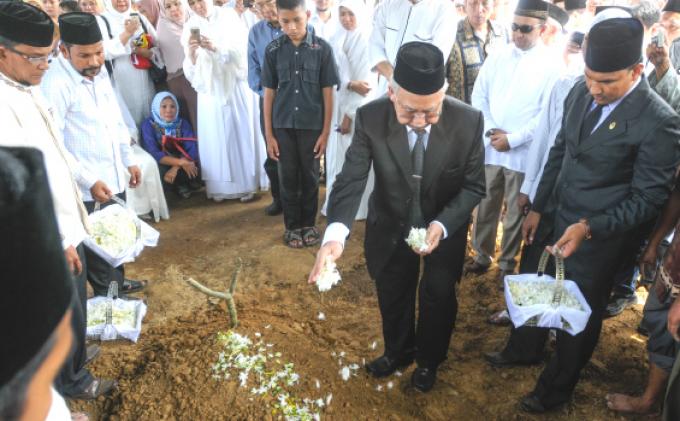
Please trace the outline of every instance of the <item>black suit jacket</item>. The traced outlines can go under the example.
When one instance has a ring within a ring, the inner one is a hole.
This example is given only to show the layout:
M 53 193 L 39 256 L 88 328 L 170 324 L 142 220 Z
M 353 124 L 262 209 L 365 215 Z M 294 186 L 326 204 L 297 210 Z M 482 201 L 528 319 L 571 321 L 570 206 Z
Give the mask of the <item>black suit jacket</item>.
M 351 228 L 372 163 L 375 174 L 375 186 L 369 201 L 365 241 L 365 252 L 369 273 L 375 279 L 389 259 L 399 241 L 404 241 L 409 215 L 414 186 L 406 127 L 397 121 L 394 106 L 387 96 L 365 105 L 357 111 L 354 137 L 346 155 L 345 163 L 333 186 L 328 205 L 328 223 L 339 222 Z M 483 128 L 483 117 L 481 112 L 451 97 L 445 97 L 439 122 L 431 127 L 425 157 L 422 183 L 421 204 L 426 223 L 436 220 L 444 224 L 450 237 L 467 224 L 472 210 L 485 195 Z
M 680 137 L 680 117 L 649 86 L 644 77 L 637 87 L 627 96 L 589 137 L 580 140 L 580 128 L 593 100 L 583 80 L 577 82 L 565 101 L 562 128 L 550 153 L 532 208 L 542 214 L 554 214 L 554 218 L 540 222 L 550 224 L 555 238 L 561 236 L 567 227 L 582 218 L 589 219 L 593 240 L 584 242 L 581 249 L 567 260 L 567 269 L 580 274 L 583 279 L 597 279 L 611 271 L 623 243 L 630 239 L 631 231 L 656 217 L 667 199 L 672 187 L 674 175 L 680 159 L 678 144 Z

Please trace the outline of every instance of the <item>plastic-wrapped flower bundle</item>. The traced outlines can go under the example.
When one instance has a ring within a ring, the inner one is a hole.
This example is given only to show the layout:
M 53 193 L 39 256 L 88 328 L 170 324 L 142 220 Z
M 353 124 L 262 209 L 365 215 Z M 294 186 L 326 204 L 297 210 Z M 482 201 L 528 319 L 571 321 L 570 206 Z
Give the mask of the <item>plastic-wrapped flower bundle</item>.
M 89 216 L 89 220 L 91 228 L 91 235 L 96 244 L 112 256 L 116 256 L 120 254 L 134 246 L 136 242 L 137 228 L 134 219 L 130 213 L 122 209 L 119 210 L 103 212 L 95 212 Z
M 555 283 L 541 282 L 509 281 L 508 284 L 515 304 L 519 306 L 529 306 L 541 304 L 548 304 L 552 303 L 555 292 Z M 579 310 L 583 309 L 576 297 L 564 288 L 563 288 L 560 303 L 558 303 L 562 306 Z
M 429 245 L 426 241 L 427 234 L 427 230 L 424 228 L 416 228 L 412 227 L 410 231 L 408 237 L 406 238 L 406 242 L 409 246 L 422 252 L 428 249 Z
M 114 300 L 112 306 L 112 324 L 117 327 L 131 329 L 135 327 L 137 316 L 137 309 L 133 302 L 129 302 L 124 300 Z M 106 299 L 91 305 L 88 302 L 87 326 L 90 327 L 106 324 L 107 303 Z
M 337 285 L 341 278 L 338 270 L 336 265 L 331 256 L 327 256 L 323 267 L 316 282 L 319 290 L 321 292 L 329 291 L 333 286 Z

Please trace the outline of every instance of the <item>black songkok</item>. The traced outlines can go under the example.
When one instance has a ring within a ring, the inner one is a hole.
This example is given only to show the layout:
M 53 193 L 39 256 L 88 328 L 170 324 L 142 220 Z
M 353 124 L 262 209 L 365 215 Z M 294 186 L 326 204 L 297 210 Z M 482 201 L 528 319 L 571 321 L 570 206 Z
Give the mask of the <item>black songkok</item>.
M 516 8 L 514 14 L 520 16 L 535 18 L 543 20 L 546 20 L 548 16 L 548 3 L 544 1 L 540 0 L 519 0 Z
M 72 279 L 67 269 L 42 155 L 40 151 L 30 148 L 10 148 L 0 147 L 0 221 L 0 237 L 5 245 L 0 255 L 0 266 L 2 270 L 3 290 L 0 294 L 0 329 L 4 338 L 0 347 L 0 388 L 10 381 L 41 349 L 51 336 L 71 305 L 73 296 Z
M 73 12 L 60 15 L 58 19 L 61 39 L 64 43 L 76 45 L 90 45 L 102 41 L 102 35 L 96 19 L 93 14 L 82 12 Z
M 665 5 L 662 11 L 667 12 L 673 12 L 680 13 L 680 0 L 669 0 Z
M 569 19 L 569 14 L 563 9 L 553 4 L 548 4 L 548 13 L 549 17 L 553 19 L 559 23 L 563 28 L 567 23 Z
M 47 47 L 52 45 L 54 34 L 54 23 L 48 14 L 40 9 L 32 5 L 18 1 L 6 1 L 0 1 L 0 36 L 17 43 L 24 44 L 35 47 Z
M 445 79 L 445 65 L 443 55 L 439 48 L 431 44 L 422 42 L 415 41 L 404 44 L 399 49 L 396 60 L 393 77 L 395 82 L 409 92 L 419 95 L 429 95 L 440 91 L 444 85 Z
M 585 9 L 586 7 L 586 0 L 565 0 L 565 10 L 570 11 L 574 10 Z
M 595 24 L 588 33 L 588 39 L 584 54 L 586 66 L 592 71 L 605 73 L 622 70 L 640 62 L 642 55 L 642 46 L 644 33 L 642 23 L 636 18 L 611 18 Z

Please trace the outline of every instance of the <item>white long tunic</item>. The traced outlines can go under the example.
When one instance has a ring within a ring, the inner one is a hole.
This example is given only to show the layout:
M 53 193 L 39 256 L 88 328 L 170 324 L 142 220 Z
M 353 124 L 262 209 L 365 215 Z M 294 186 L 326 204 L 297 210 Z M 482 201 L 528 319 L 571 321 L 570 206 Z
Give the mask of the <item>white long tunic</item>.
M 197 133 L 202 176 L 206 183 L 206 190 L 209 198 L 218 199 L 238 198 L 255 191 L 257 187 L 255 163 L 254 139 L 257 133 L 254 129 L 253 98 L 246 81 L 247 55 L 246 57 L 247 35 L 235 11 L 228 8 L 220 8 L 214 7 L 206 19 L 193 15 L 184 26 L 182 41 L 186 54 L 183 67 L 185 75 L 198 94 L 198 124 Z M 192 27 L 198 27 L 202 36 L 209 38 L 218 51 L 214 52 L 198 48 L 196 64 L 192 64 L 188 47 L 190 32 Z
M 485 164 L 500 166 L 518 172 L 524 172 L 525 160 L 542 107 L 546 103 L 555 80 L 562 72 L 564 66 L 561 61 L 553 60 L 549 50 L 540 42 L 529 51 L 523 51 L 511 44 L 500 48 L 484 62 L 475 83 L 471 97 L 472 105 L 483 112 L 485 123 L 485 132 L 493 128 L 505 130 L 508 134 L 508 139 L 511 149 L 505 152 L 499 152 L 492 147 L 488 137 L 484 136 L 485 152 Z
M 42 152 L 56 217 L 64 250 L 70 246 L 77 247 L 87 236 L 84 223 L 86 213 L 82 203 L 79 189 L 74 180 L 74 172 L 78 165 L 76 160 L 66 149 L 54 124 L 46 102 L 37 88 L 20 86 L 0 74 L 0 125 L 3 129 L 3 133 L 0 137 L 0 146 L 23 147 L 36 148 Z
M 369 63 L 368 50 L 368 38 L 358 30 L 348 32 L 341 28 L 343 36 L 336 37 L 337 43 L 333 45 L 341 82 L 340 90 L 336 101 L 335 125 L 340 126 L 345 115 L 352 120 L 351 131 L 344 135 L 338 132 L 333 132 L 329 139 L 326 151 L 326 201 L 322 209 L 324 215 L 336 176 L 340 173 L 345 160 L 345 154 L 351 143 L 354 132 L 354 121 L 357 108 L 373 99 L 376 91 L 377 77 L 371 70 Z M 368 208 L 368 199 L 373 189 L 374 179 L 373 173 L 371 170 L 355 219 L 359 220 L 366 219 Z M 365 81 L 371 85 L 371 92 L 365 97 L 347 89 L 347 84 L 351 81 Z

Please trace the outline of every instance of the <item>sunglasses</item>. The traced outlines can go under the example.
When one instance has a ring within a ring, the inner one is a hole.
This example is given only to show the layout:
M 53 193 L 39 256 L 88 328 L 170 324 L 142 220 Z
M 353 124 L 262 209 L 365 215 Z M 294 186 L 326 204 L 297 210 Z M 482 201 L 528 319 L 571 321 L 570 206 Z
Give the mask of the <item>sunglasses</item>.
M 512 31 L 518 31 L 523 34 L 528 34 L 532 32 L 535 28 L 543 26 L 543 24 L 529 25 L 519 25 L 515 23 L 512 23 L 511 26 Z

